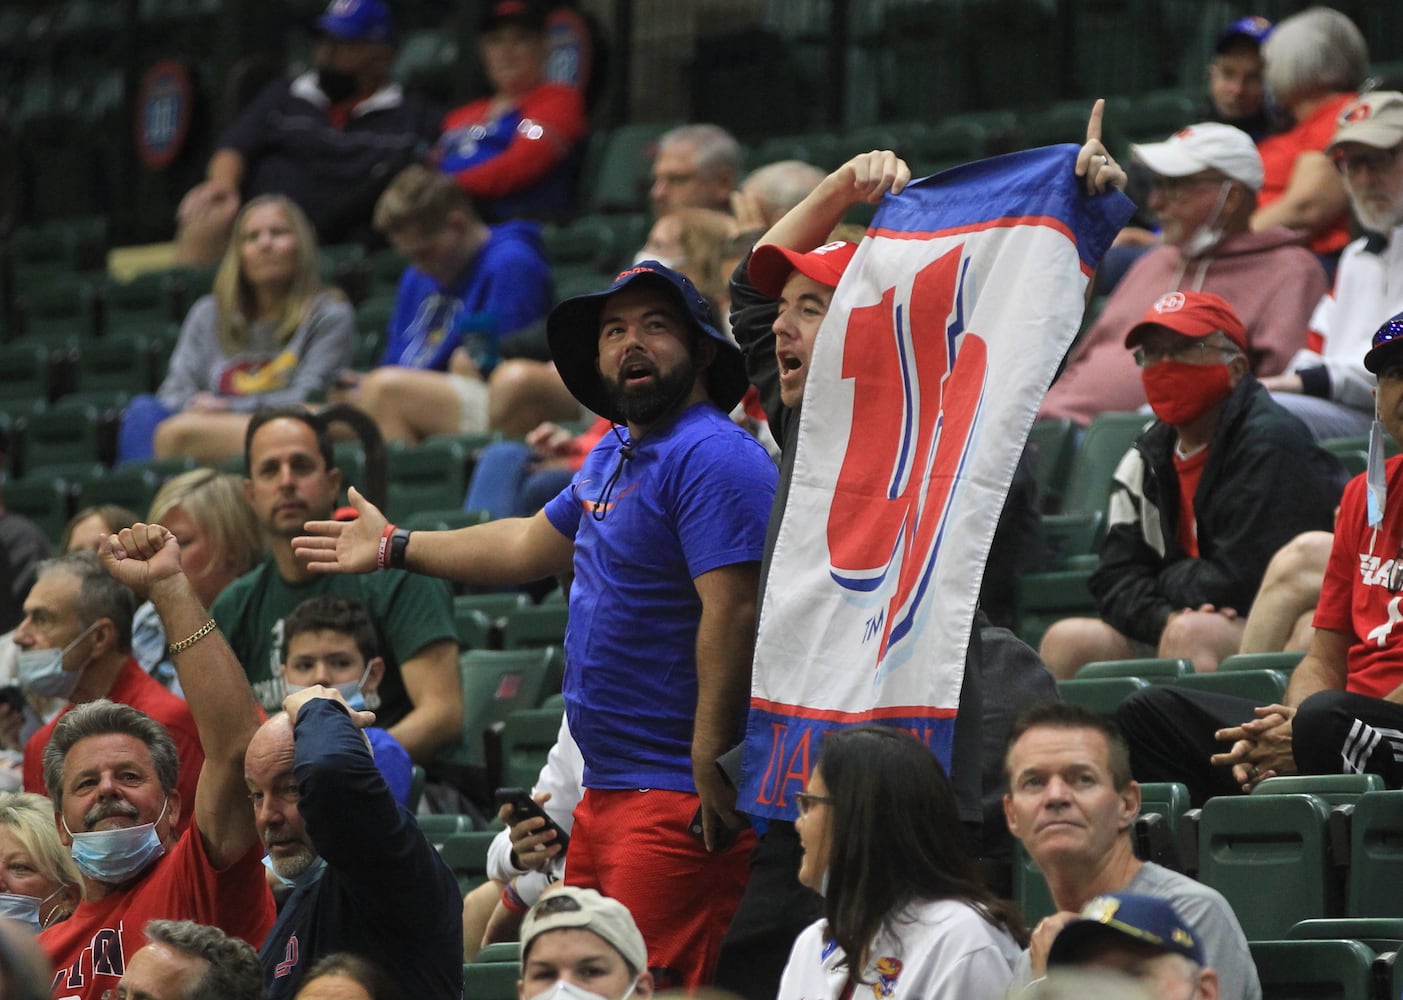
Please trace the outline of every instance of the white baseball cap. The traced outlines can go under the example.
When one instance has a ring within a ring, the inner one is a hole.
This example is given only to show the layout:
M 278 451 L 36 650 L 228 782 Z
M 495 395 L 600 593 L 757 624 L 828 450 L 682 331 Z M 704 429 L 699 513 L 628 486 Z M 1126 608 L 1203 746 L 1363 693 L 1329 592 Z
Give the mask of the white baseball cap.
M 1246 133 L 1230 125 L 1210 122 L 1190 125 L 1162 142 L 1131 145 L 1132 155 L 1155 173 L 1167 177 L 1184 177 L 1206 170 L 1215 170 L 1255 191 L 1262 187 L 1264 171 L 1261 158 L 1253 141 Z

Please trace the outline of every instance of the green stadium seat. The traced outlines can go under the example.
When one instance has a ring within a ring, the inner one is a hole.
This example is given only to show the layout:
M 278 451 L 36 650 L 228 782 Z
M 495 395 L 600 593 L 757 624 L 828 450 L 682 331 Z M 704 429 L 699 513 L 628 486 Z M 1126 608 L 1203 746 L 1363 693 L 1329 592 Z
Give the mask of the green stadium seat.
M 81 401 L 62 401 L 34 410 L 26 433 L 25 454 L 26 475 L 43 466 L 104 463 L 112 458 L 111 441 L 104 440 L 103 415 L 97 406 Z
M 464 1000 L 514 1000 L 518 997 L 517 984 L 521 977 L 520 966 L 516 961 L 504 962 L 472 962 L 463 966 Z
M 1075 513 L 1043 514 L 1039 522 L 1044 551 L 1043 561 L 1047 571 L 1071 568 L 1078 557 L 1089 556 L 1095 557 L 1104 531 L 1105 514 L 1102 510 Z
M 1097 604 L 1087 586 L 1091 573 L 1091 569 L 1079 568 L 1024 574 L 1018 579 L 1018 599 L 1016 615 L 1016 632 L 1022 640 L 1036 649 L 1044 633 L 1057 620 L 1071 616 L 1096 616 Z
M 1295 923 L 1304 919 L 1340 915 L 1342 899 L 1329 854 L 1329 807 L 1323 799 L 1310 793 L 1210 798 L 1203 807 L 1199 827 L 1198 879 L 1220 891 L 1231 904 L 1249 940 L 1266 940 L 1280 937 Z
M 497 832 L 489 830 L 447 834 L 440 848 L 441 856 L 457 879 L 463 896 L 487 880 L 487 851 Z
M 475 831 L 475 823 L 472 815 L 443 813 L 416 816 L 416 821 L 427 839 L 436 846 L 441 844 L 452 834 Z
M 161 483 L 161 477 L 153 470 L 136 465 L 129 465 L 116 470 L 100 466 L 88 475 L 75 475 L 67 477 L 73 490 L 73 504 L 76 509 L 107 503 L 123 506 L 144 518 Z
M 35 523 L 51 542 L 57 545 L 70 514 L 70 499 L 68 482 L 63 478 L 55 476 L 42 476 L 17 480 L 7 481 L 4 487 L 4 498 L 6 509 L 25 516 Z
M 154 358 L 148 338 L 137 334 L 110 331 L 103 337 L 83 342 L 77 349 L 74 389 L 80 392 L 102 391 L 135 394 L 154 392 L 158 387 L 154 367 Z
M 1376 956 L 1373 950 L 1357 940 L 1252 940 L 1249 931 L 1249 947 L 1260 978 L 1263 997 L 1267 1000 L 1294 998 L 1333 998 L 1337 1000 L 1374 1000 L 1372 967 Z
M 1130 100 L 1121 128 L 1132 142 L 1145 142 L 1160 141 L 1198 120 L 1199 108 L 1195 101 L 1182 91 L 1157 91 L 1143 94 Z
M 1278 704 L 1284 699 L 1288 678 L 1286 673 L 1275 670 L 1235 670 L 1226 672 L 1196 673 L 1185 676 L 1177 682 L 1179 686 L 1199 690 L 1216 692 L 1249 699 L 1260 705 Z
M 146 333 L 184 319 L 176 312 L 174 276 L 166 271 L 155 271 L 139 275 L 126 282 L 108 281 L 99 287 L 103 333 L 104 339 L 118 333 Z
M 410 530 L 450 530 L 482 524 L 491 519 L 490 512 L 479 510 L 464 510 L 460 508 L 441 510 L 426 510 L 417 512 L 401 521 L 399 525 Z
M 524 649 L 548 646 L 562 646 L 564 642 L 569 607 L 564 604 L 527 605 L 507 610 L 502 620 L 502 642 L 505 649 Z
M 33 405 L 53 398 L 53 386 L 50 374 L 51 346 L 34 341 L 22 340 L 0 346 L 0 400 L 4 400 L 13 416 L 19 410 L 29 410 Z
M 467 486 L 470 451 L 459 442 L 453 440 L 429 441 L 407 448 L 392 448 L 388 451 L 386 512 L 398 523 L 419 510 L 461 509 Z
M 464 711 L 460 743 L 439 755 L 451 764 L 486 767 L 485 734 L 489 728 L 504 721 L 513 710 L 535 707 L 539 702 L 549 665 L 551 650 L 545 648 L 513 651 L 470 649 L 460 654 L 459 662 Z
M 1347 915 L 1351 917 L 1391 917 L 1399 914 L 1399 887 L 1403 885 L 1403 790 L 1369 791 L 1360 797 L 1354 805 L 1351 828 L 1351 865 L 1349 878 Z
M 589 213 L 636 212 L 647 208 L 651 166 L 658 138 L 672 126 L 660 123 L 622 125 L 610 131 L 586 187 L 585 206 Z
M 1055 509 L 1066 487 L 1075 450 L 1077 427 L 1069 418 L 1049 418 L 1035 420 L 1028 437 L 1027 450 L 1031 453 L 1040 506 L 1044 510 Z
M 491 943 L 483 947 L 473 961 L 482 964 L 488 964 L 502 962 L 517 962 L 520 951 L 520 942 L 508 941 Z
M 1361 941 L 1377 952 L 1400 949 L 1403 945 L 1403 917 L 1342 917 L 1338 918 L 1318 918 L 1301 921 L 1291 927 L 1286 934 L 1287 940 L 1351 939 Z
M 406 806 L 412 814 L 417 812 L 427 779 L 426 770 L 421 766 L 416 764 L 411 767 L 411 781 Z
M 1293 775 L 1272 777 L 1262 781 L 1253 788 L 1252 795 L 1297 794 L 1314 794 L 1330 805 L 1353 803 L 1366 793 L 1383 791 L 1385 787 L 1382 777 L 1374 774 L 1324 774 L 1320 775 Z
M 586 216 L 563 226 L 548 225 L 542 228 L 542 238 L 551 266 L 587 266 L 603 271 L 612 267 L 620 252 L 614 230 L 597 217 Z M 634 246 L 629 252 L 638 249 Z
M 1042 918 L 1058 911 L 1045 879 L 1041 872 L 1020 841 L 1014 840 L 1013 880 L 1013 895 L 1023 914 L 1026 927 L 1034 927 Z
M 1135 659 L 1097 661 L 1084 664 L 1077 673 L 1076 679 L 1126 677 L 1140 677 L 1152 683 L 1173 683 L 1193 672 L 1192 664 L 1188 659 L 1165 658 L 1143 658 Z
M 1217 669 L 1220 673 L 1241 670 L 1276 670 L 1289 674 L 1304 656 L 1304 652 L 1279 652 L 1275 653 L 1235 654 L 1226 658 L 1220 662 Z
M 1121 701 L 1134 692 L 1151 686 L 1147 680 L 1137 677 L 1103 677 L 1096 678 L 1061 680 L 1056 683 L 1061 700 L 1081 706 L 1104 716 L 1113 717 Z
M 562 712 L 557 708 L 537 708 L 514 711 L 507 716 L 502 733 L 502 768 L 500 780 L 503 786 L 529 789 L 533 787 L 541 769 L 546 762 L 550 749 L 555 745 L 561 724 Z
M 90 338 L 96 334 L 95 291 L 91 283 L 75 275 L 64 275 L 43 283 L 32 283 L 26 287 L 22 296 L 23 331 L 27 338 L 53 343 L 73 338 Z
M 1104 513 L 1110 496 L 1114 471 L 1139 433 L 1151 418 L 1139 413 L 1103 413 L 1096 416 L 1083 434 L 1074 458 L 1060 513 Z

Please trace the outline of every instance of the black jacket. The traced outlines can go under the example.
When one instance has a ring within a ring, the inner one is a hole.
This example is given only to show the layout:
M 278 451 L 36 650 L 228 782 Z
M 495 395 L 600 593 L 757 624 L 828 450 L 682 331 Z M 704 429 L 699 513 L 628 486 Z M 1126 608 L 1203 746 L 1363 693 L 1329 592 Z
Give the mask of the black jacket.
M 1108 516 L 1109 526 L 1098 567 L 1089 582 L 1102 619 L 1129 637 L 1156 645 L 1171 612 L 1208 604 L 1246 616 L 1272 555 L 1295 536 L 1309 530 L 1332 530 L 1333 513 L 1348 475 L 1337 458 L 1317 446 L 1305 425 L 1275 402 L 1250 374 L 1236 386 L 1227 401 L 1194 497 L 1199 558 L 1191 558 L 1179 547 L 1176 528 L 1179 511 L 1178 480 L 1174 465 L 1175 430 L 1159 420 L 1142 433 L 1116 469 Z

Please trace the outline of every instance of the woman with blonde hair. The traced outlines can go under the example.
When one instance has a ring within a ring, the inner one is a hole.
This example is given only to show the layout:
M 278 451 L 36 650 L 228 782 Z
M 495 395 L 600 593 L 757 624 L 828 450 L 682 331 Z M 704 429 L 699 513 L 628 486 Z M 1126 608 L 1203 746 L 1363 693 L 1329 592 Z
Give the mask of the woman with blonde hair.
M 21 792 L 2 792 L 0 796 L 0 915 L 17 921 L 36 932 L 67 918 L 84 896 L 84 884 L 80 873 L 69 852 L 60 841 L 54 821 L 54 810 L 50 800 L 40 795 Z
M 263 553 L 263 544 L 255 514 L 244 498 L 242 478 L 234 474 L 221 474 L 209 469 L 195 469 L 172 478 L 159 489 L 148 512 L 147 522 L 163 524 L 174 534 L 181 547 L 181 567 L 207 609 L 227 585 L 252 568 Z M 138 608 L 133 619 L 132 651 L 139 663 L 161 683 L 179 694 L 179 689 L 173 665 L 169 661 L 165 632 L 152 604 L 148 601 Z
M 300 208 L 280 195 L 263 195 L 249 201 L 235 219 L 233 236 L 216 273 L 213 292 L 197 300 L 188 313 L 171 358 L 169 371 L 155 397 L 143 396 L 133 400 L 124 414 L 118 458 L 125 461 L 158 458 L 190 457 L 210 465 L 240 453 L 249 416 L 255 409 L 299 403 L 326 391 L 351 358 L 355 325 L 354 311 L 339 290 L 323 288 L 319 278 L 315 232 Z
M 688 207 L 665 214 L 654 223 L 644 246 L 635 257 L 635 262 L 652 259 L 685 274 L 714 305 L 725 293 L 728 274 L 722 272 L 722 264 L 728 244 L 738 233 L 738 226 L 734 218 L 727 213 L 704 208 Z

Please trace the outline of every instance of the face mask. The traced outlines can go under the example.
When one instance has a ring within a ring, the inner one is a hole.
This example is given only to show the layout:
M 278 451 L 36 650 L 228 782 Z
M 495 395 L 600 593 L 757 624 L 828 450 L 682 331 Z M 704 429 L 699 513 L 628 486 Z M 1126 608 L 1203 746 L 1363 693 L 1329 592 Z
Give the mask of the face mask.
M 537 995 L 537 1000 L 608 1000 L 608 998 L 584 989 L 565 980 L 561 979 L 546 991 Z M 633 993 L 637 984 L 636 977 L 619 1000 L 627 1000 Z
M 41 930 L 40 913 L 41 906 L 56 896 L 62 891 L 61 887 L 43 899 L 26 895 L 10 893 L 0 893 L 0 915 L 16 921 L 29 927 L 35 931 Z
M 155 825 L 164 817 L 168 803 L 167 798 L 155 823 L 100 831 L 72 833 L 64 819 L 64 829 L 73 839 L 71 854 L 79 869 L 86 875 L 100 882 L 115 885 L 123 883 L 141 872 L 165 853 L 165 847 L 155 830 Z
M 1181 254 L 1190 259 L 1201 257 L 1215 248 L 1225 235 L 1223 229 L 1217 225 L 1232 183 L 1226 180 L 1222 185 L 1212 213 L 1188 238 L 1180 248 Z
M 272 862 L 271 857 L 265 855 L 262 862 L 265 868 L 283 885 L 292 888 L 311 884 L 318 880 L 326 869 L 326 860 L 319 856 L 299 875 L 292 879 L 287 878 L 278 873 Z
M 327 686 L 339 691 L 353 711 L 363 711 L 368 710 L 368 696 L 363 693 L 363 685 L 368 678 L 372 666 L 368 664 L 359 680 Z M 289 696 L 308 689 L 312 685 L 296 685 L 285 683 L 285 692 Z
M 1142 380 L 1148 402 L 1155 415 L 1165 423 L 1176 427 L 1189 424 L 1213 407 L 1227 398 L 1233 388 L 1228 365 L 1223 364 L 1201 365 L 1165 359 L 1142 370 Z
M 826 868 L 822 874 L 820 886 L 818 890 L 819 894 L 826 898 L 829 890 L 830 876 L 830 870 Z
M 19 686 L 28 693 L 46 697 L 69 698 L 82 676 L 83 667 L 68 672 L 64 667 L 64 657 L 95 628 L 98 623 L 94 621 L 63 649 L 24 650 L 19 653 L 17 675 Z
M 327 97 L 332 104 L 338 104 L 347 100 L 354 96 L 356 92 L 356 84 L 355 77 L 349 72 L 339 69 L 328 67 L 318 67 L 316 71 L 318 87 Z

